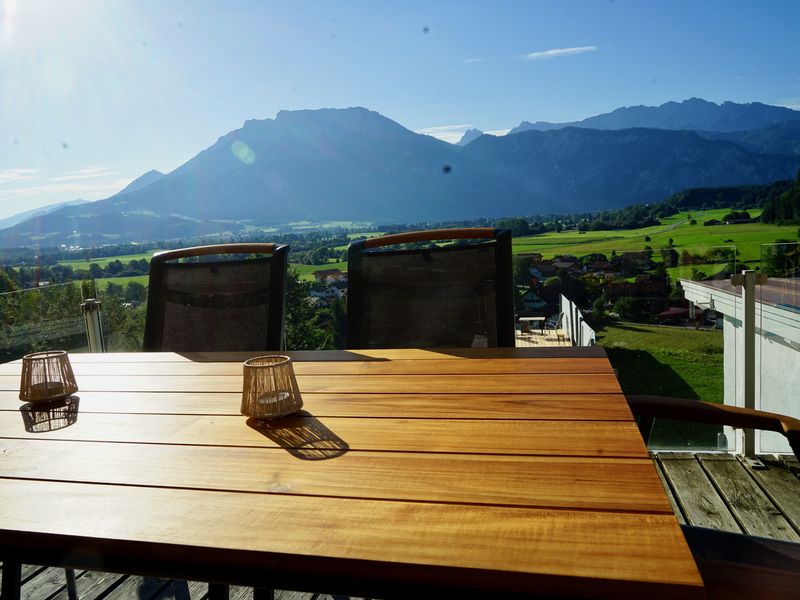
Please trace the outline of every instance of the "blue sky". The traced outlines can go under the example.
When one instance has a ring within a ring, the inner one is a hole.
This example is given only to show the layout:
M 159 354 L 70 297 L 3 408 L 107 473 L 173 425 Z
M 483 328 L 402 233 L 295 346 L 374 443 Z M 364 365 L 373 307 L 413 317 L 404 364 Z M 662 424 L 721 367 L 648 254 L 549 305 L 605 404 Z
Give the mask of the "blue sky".
M 0 0 L 0 217 L 57 201 L 107 197 L 150 168 L 169 172 L 248 119 L 272 118 L 281 109 L 363 106 L 379 112 L 410 129 L 456 140 L 467 126 L 500 133 L 526 120 L 568 121 L 632 105 L 654 105 L 695 96 L 714 101 L 759 102 L 800 108 L 800 3 L 796 1 L 534 1 L 338 1 L 68 0 Z

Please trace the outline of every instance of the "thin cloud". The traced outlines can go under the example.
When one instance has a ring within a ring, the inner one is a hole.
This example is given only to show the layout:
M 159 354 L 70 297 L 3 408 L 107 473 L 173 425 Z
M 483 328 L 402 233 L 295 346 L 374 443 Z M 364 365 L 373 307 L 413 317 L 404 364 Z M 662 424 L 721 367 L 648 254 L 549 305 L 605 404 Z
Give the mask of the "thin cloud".
M 55 195 L 72 194 L 75 198 L 82 197 L 89 199 L 96 199 L 110 195 L 119 191 L 133 180 L 130 178 L 120 178 L 115 180 L 89 183 L 81 182 L 68 182 L 48 183 L 24 187 L 18 187 L 0 191 L 0 202 L 30 198 L 35 198 L 45 195 Z
M 495 58 L 483 57 L 477 57 L 473 58 L 470 58 L 463 61 L 466 64 L 472 64 L 484 62 L 493 61 L 494 59 Z
M 483 132 L 489 135 L 498 136 L 503 136 L 507 134 L 510 130 L 510 128 L 505 129 L 495 130 L 494 130 Z
M 796 97 L 794 98 L 789 98 L 777 103 L 777 105 L 795 110 L 800 110 L 800 97 Z
M 15 182 L 19 181 L 34 180 L 37 178 L 37 170 L 32 168 L 18 168 L 16 169 L 11 169 L 3 171 L 0 171 L 0 184 Z
M 118 174 L 118 172 L 114 171 L 107 167 L 97 166 L 90 166 L 72 171 L 68 171 L 61 175 L 55 177 L 51 177 L 48 181 L 58 182 L 91 179 L 95 179 L 101 177 L 110 177 Z
M 533 52 L 521 56 L 520 59 L 527 61 L 539 61 L 568 56 L 597 51 L 598 47 L 593 45 L 592 46 L 588 46 L 565 48 L 559 48 Z
M 450 125 L 429 127 L 417 130 L 414 131 L 419 134 L 431 136 L 453 144 L 458 142 L 461 138 L 466 130 L 473 127 L 471 124 L 461 124 L 459 125 Z

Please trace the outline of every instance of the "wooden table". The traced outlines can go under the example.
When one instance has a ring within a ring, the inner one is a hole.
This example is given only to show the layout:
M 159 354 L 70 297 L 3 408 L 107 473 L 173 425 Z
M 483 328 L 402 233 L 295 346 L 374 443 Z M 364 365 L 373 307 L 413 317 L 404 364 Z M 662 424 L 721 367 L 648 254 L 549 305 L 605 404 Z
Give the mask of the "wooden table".
M 545 349 L 481 349 L 458 351 L 387 350 L 292 353 L 307 413 L 268 425 L 239 415 L 244 354 L 211 355 L 141 354 L 71 355 L 80 390 L 79 411 L 73 424 L 55 418 L 52 431 L 35 433 L 18 409 L 19 363 L 0 365 L 0 559 L 5 560 L 273 587 L 394 597 L 423 591 L 475 595 L 511 593 L 608 598 L 702 598 L 702 581 L 602 348 L 549 348 Z

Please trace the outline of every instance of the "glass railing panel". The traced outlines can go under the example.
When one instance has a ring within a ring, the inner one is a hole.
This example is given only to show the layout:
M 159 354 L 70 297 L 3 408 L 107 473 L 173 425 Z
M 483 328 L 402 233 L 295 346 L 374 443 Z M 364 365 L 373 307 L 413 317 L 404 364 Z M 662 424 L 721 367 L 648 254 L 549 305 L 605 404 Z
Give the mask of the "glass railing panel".
M 6 362 L 18 359 L 28 353 L 49 350 L 66 350 L 70 352 L 88 352 L 88 344 L 85 323 L 81 308 L 84 293 L 79 282 L 73 282 L 14 291 L 0 294 L 0 362 Z
M 143 281 L 136 280 L 128 281 L 121 285 L 117 283 L 112 279 L 97 280 L 97 298 L 101 304 L 101 320 L 102 332 L 106 352 L 138 352 L 142 350 L 147 299 L 147 283 L 145 277 Z
M 756 407 L 765 411 L 778 413 L 800 418 L 800 343 L 800 244 L 794 240 L 762 245 L 761 273 L 767 276 L 767 281 L 756 287 L 755 333 Z M 756 451 L 763 453 L 791 453 L 789 446 L 782 435 L 770 432 L 759 432 L 756 437 Z
M 729 283 L 731 275 L 741 268 L 740 253 L 734 244 L 652 247 L 644 241 L 638 248 L 594 249 L 584 254 L 574 253 L 580 270 L 570 269 L 568 280 L 563 272 L 545 275 L 544 285 L 560 285 L 573 290 L 572 297 L 589 325 L 596 333 L 597 344 L 604 346 L 625 393 L 673 396 L 719 402 L 735 397 L 735 386 L 728 389 L 726 382 L 726 359 L 731 359 L 728 376 L 735 369 L 735 338 L 725 334 L 726 322 L 735 317 L 736 298 Z M 730 449 L 731 443 L 721 427 L 657 420 L 650 441 L 651 448 L 665 450 L 707 450 Z M 561 265 L 570 262 L 570 257 L 553 257 Z

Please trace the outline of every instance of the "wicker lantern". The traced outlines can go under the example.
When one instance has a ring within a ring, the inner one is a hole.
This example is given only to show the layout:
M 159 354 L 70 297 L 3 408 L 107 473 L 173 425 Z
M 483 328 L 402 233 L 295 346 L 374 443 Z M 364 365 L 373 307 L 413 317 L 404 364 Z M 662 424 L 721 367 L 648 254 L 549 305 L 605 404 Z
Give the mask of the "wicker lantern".
M 50 402 L 68 397 L 76 392 L 78 388 L 68 355 L 66 351 L 48 351 L 29 354 L 23 357 L 19 399 L 24 402 Z
M 244 362 L 243 369 L 243 392 L 241 410 L 243 415 L 260 419 L 274 419 L 300 410 L 303 405 L 295 377 L 291 359 L 287 356 L 277 355 L 269 355 L 250 359 Z

